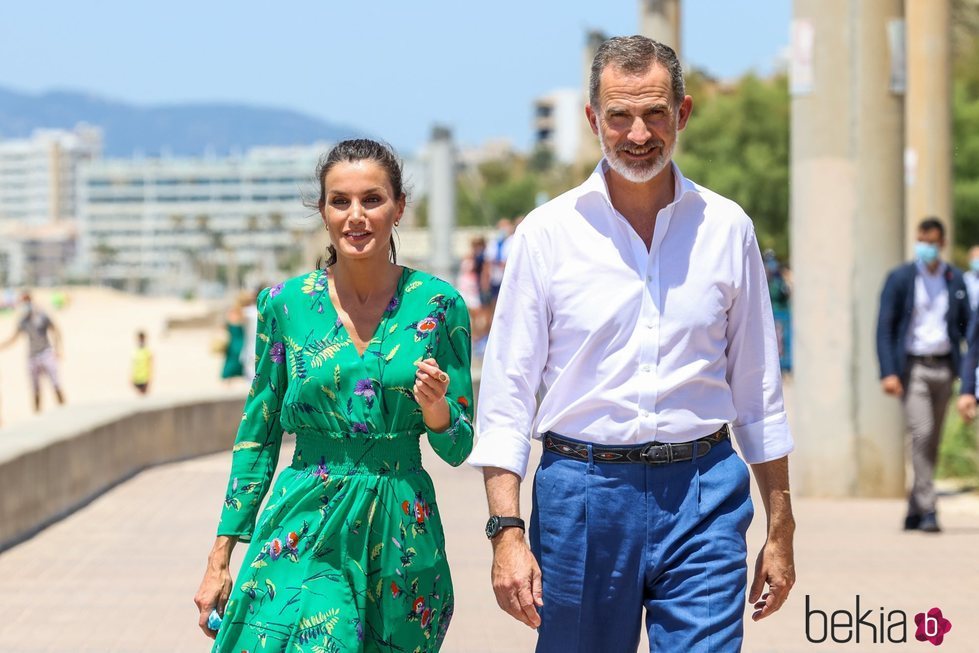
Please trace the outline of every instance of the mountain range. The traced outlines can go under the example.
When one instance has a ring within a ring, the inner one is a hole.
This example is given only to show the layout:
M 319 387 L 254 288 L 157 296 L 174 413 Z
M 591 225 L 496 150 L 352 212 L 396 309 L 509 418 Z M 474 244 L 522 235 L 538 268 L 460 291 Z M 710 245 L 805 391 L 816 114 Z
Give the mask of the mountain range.
M 52 91 L 39 94 L 28 94 L 0 87 L 0 140 L 27 137 L 37 128 L 55 128 L 70 129 L 81 121 L 102 128 L 104 138 L 104 155 L 110 157 L 173 155 L 200 155 L 206 152 L 221 155 L 259 145 L 298 145 L 365 135 L 363 130 L 330 122 L 292 110 L 232 103 L 192 103 L 150 106 L 141 106 L 74 91 Z

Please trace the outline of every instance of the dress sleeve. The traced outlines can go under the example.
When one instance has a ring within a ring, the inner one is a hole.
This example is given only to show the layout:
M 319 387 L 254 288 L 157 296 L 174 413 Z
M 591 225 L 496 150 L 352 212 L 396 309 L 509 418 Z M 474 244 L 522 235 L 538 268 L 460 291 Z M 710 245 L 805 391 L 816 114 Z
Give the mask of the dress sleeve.
M 217 534 L 237 537 L 246 542 L 251 539 L 259 506 L 268 490 L 277 464 L 283 432 L 280 422 L 280 411 L 287 383 L 287 374 L 280 326 L 270 298 L 270 291 L 267 287 L 259 295 L 256 302 L 259 311 L 255 347 L 257 361 L 255 373 L 244 407 L 233 450 L 231 473 L 218 528 Z
M 426 427 L 429 442 L 436 453 L 452 466 L 459 466 L 471 452 L 473 445 L 472 407 L 473 393 L 471 371 L 471 347 L 470 324 L 468 311 L 460 297 L 456 295 L 447 299 L 445 317 L 441 324 L 435 358 L 439 366 L 449 377 L 449 384 L 446 395 L 450 416 L 450 425 L 444 432 L 436 432 Z

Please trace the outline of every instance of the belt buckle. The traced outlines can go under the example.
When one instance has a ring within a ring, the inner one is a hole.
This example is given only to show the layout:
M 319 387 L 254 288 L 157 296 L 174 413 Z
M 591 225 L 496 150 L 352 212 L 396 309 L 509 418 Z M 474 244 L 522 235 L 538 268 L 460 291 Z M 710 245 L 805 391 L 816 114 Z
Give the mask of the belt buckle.
M 669 443 L 658 443 L 654 442 L 647 445 L 640 454 L 640 458 L 644 463 L 653 465 L 658 464 L 668 464 L 673 462 L 674 456 L 673 450 Z M 650 454 L 655 447 L 665 447 L 666 455 L 666 460 L 652 458 Z

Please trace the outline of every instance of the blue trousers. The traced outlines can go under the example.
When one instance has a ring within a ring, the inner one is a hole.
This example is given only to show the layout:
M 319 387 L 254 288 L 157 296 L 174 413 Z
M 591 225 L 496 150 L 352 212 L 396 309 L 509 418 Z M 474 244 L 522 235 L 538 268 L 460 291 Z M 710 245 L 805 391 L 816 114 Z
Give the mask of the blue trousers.
M 538 630 L 537 653 L 635 653 L 639 645 L 643 607 L 651 652 L 724 653 L 741 651 L 747 574 L 745 533 L 753 515 L 747 466 L 725 440 L 696 460 L 660 465 L 602 463 L 592 460 L 578 461 L 545 451 L 535 477 L 530 533 L 531 545 L 542 569 L 543 595 L 542 624 Z

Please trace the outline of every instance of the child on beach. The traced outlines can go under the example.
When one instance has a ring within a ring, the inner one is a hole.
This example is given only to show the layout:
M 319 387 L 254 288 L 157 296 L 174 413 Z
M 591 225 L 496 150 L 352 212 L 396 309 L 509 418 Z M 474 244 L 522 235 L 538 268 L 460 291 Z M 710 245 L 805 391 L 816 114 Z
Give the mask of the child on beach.
M 147 394 L 149 385 L 152 375 L 152 354 L 146 344 L 146 335 L 144 331 L 140 331 L 137 335 L 137 348 L 133 355 L 132 380 L 133 385 L 141 395 Z

